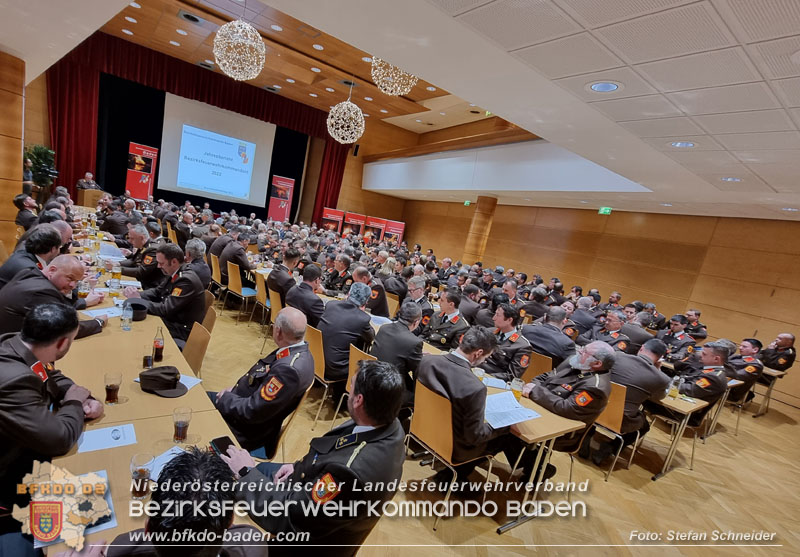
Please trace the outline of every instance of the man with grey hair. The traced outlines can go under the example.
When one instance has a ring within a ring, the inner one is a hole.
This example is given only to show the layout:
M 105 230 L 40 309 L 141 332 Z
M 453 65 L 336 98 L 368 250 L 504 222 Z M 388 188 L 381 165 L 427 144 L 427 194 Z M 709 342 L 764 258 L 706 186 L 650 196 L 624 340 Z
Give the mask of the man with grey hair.
M 582 296 L 576 302 L 576 308 L 570 319 L 574 322 L 579 334 L 583 334 L 591 330 L 598 324 L 597 321 L 591 312 L 591 308 L 594 302 L 593 298 L 586 296 Z
M 548 307 L 544 302 L 548 295 L 546 290 L 542 286 L 538 286 L 530 292 L 530 300 L 521 306 L 520 310 L 520 314 L 523 318 L 528 315 L 533 316 L 533 319 L 539 319 L 547 313 Z
M 586 345 L 594 341 L 600 341 L 605 342 L 619 351 L 625 352 L 631 342 L 629 337 L 620 331 L 625 321 L 625 314 L 620 310 L 611 309 L 607 311 L 605 323 L 597 326 L 591 330 L 579 336 L 575 342 L 578 345 Z
M 397 315 L 397 321 L 385 324 L 379 329 L 370 353 L 379 360 L 393 364 L 403 376 L 406 388 L 403 399 L 403 407 L 413 407 L 414 392 L 417 376 L 417 369 L 422 356 L 422 339 L 414 335 L 412 331 L 418 327 L 422 318 L 422 312 L 419 305 L 407 300 L 400 308 Z
M 406 298 L 420 307 L 422 314 L 420 325 L 412 331 L 418 337 L 430 322 L 434 312 L 433 307 L 427 298 L 427 292 L 424 277 L 413 276 L 407 280 L 408 289 Z
M 448 283 L 450 277 L 457 273 L 458 269 L 452 266 L 452 259 L 448 257 L 444 257 L 441 262 L 441 266 L 438 271 L 438 276 L 440 283 Z
M 327 303 L 319 324 L 319 329 L 322 333 L 325 362 L 325 379 L 335 381 L 346 379 L 348 374 L 350 343 L 365 351 L 374 338 L 374 331 L 370 322 L 370 316 L 364 311 L 371 292 L 370 286 L 359 282 L 351 285 L 346 300 L 333 300 Z M 345 388 L 343 382 L 337 384 L 334 395 L 341 394 Z
M 666 328 L 667 324 L 667 320 L 666 316 L 657 312 L 655 303 L 646 303 L 643 310 L 647 312 L 651 315 L 650 322 L 646 327 L 658 330 L 661 329 Z
M 143 289 L 156 288 L 164 279 L 164 275 L 158 267 L 156 256 L 157 245 L 150 240 L 150 234 L 145 225 L 137 224 L 129 229 L 128 238 L 134 250 L 124 261 L 120 262 L 122 275 L 132 277 L 141 282 Z M 105 265 L 109 270 L 112 264 L 109 260 Z
M 205 260 L 205 255 L 206 245 L 200 238 L 193 238 L 186 242 L 185 253 L 185 259 L 190 269 L 194 271 L 199 277 L 204 289 L 208 288 L 212 277 L 211 270 Z
M 194 219 L 191 213 L 187 211 L 182 216 L 180 220 L 175 227 L 175 232 L 178 245 L 181 249 L 185 249 L 186 242 L 192 237 L 192 228 L 194 225 Z
M 314 359 L 305 340 L 306 316 L 296 308 L 286 307 L 278 313 L 273 328 L 273 339 L 278 347 L 264 358 L 260 359 L 233 386 L 218 392 L 209 392 L 209 396 L 242 447 L 250 451 L 263 449 L 266 459 L 275 454 L 283 420 L 295 410 L 314 377 Z
M 520 333 L 530 342 L 533 351 L 552 358 L 554 367 L 559 366 L 562 362 L 575 354 L 575 343 L 561 331 L 566 323 L 566 310 L 559 306 L 555 306 L 548 309 L 544 322 L 539 325 L 524 325 Z
M 637 354 L 642 345 L 649 340 L 655 337 L 645 330 L 646 325 L 650 323 L 650 314 L 643 311 L 637 313 L 632 319 L 622 325 L 620 332 L 629 337 L 630 341 L 626 350 L 627 354 Z

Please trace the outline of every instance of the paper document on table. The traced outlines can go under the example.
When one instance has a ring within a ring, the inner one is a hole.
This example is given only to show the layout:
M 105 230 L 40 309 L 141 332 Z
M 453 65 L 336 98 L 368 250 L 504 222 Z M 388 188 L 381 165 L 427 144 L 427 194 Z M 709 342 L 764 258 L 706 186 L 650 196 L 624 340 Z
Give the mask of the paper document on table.
M 506 392 L 490 395 L 486 398 L 485 420 L 495 429 L 497 429 L 540 417 L 538 413 L 530 409 L 524 407 L 517 401 L 512 392 L 506 390 Z
M 133 424 L 122 425 L 86 431 L 82 434 L 78 440 L 78 453 L 80 453 L 119 447 L 137 443 L 135 431 Z
M 122 308 L 118 307 L 109 307 L 105 308 L 86 310 L 82 310 L 83 314 L 91 318 L 96 318 L 102 315 L 106 315 L 108 318 L 119 317 L 122 315 Z
M 102 243 L 100 244 L 99 255 L 100 257 L 109 258 L 113 257 L 116 258 L 121 257 L 124 259 L 125 257 L 120 249 L 115 245 Z
M 385 317 L 374 315 L 371 316 L 371 321 L 374 325 L 379 326 L 392 322 L 391 319 Z
M 484 376 L 483 383 L 488 387 L 492 388 L 505 389 L 509 388 L 505 381 L 492 376 Z
M 153 467 L 151 474 L 151 479 L 157 480 L 164 466 L 177 456 L 185 452 L 182 448 L 175 446 L 155 457 Z
M 142 288 L 141 282 L 136 280 L 120 280 L 120 284 L 122 287 L 131 286 L 138 288 Z

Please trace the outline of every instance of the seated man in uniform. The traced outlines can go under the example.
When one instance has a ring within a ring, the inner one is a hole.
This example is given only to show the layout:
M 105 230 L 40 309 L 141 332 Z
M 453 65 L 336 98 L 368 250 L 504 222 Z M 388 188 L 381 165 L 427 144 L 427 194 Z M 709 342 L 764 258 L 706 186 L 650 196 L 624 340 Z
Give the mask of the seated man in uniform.
M 684 315 L 680 314 L 676 314 L 671 317 L 669 323 L 668 328 L 659 331 L 656 338 L 661 340 L 667 345 L 667 353 L 664 360 L 675 364 L 677 370 L 681 369 L 681 364 L 687 360 L 695 350 L 695 342 L 685 331 L 688 321 Z
M 305 266 L 301 273 L 303 281 L 290 288 L 286 295 L 286 302 L 287 306 L 295 307 L 304 313 L 307 319 L 308 324 L 313 327 L 317 327 L 324 311 L 324 304 L 322 300 L 315 292 L 321 288 L 321 268 L 314 264 Z
M 600 341 L 605 342 L 619 351 L 625 352 L 631 340 L 625 335 L 620 332 L 626 317 L 622 311 L 612 309 L 607 312 L 605 323 L 579 336 L 575 341 L 577 345 L 585 345 L 594 341 Z
M 590 311 L 594 301 L 590 296 L 581 296 L 576 302 L 576 308 L 571 317 L 571 319 L 575 325 L 579 335 L 590 331 L 598 324 L 596 319 Z
M 296 409 L 314 378 L 314 360 L 307 344 L 304 340 L 306 321 L 304 314 L 295 308 L 287 307 L 279 312 L 273 326 L 273 338 L 278 348 L 255 363 L 250 369 L 234 386 L 209 395 L 241 446 L 248 450 L 263 448 L 268 458 L 275 453 L 283 421 Z
M 0 289 L 8 283 L 16 274 L 24 269 L 34 268 L 42 270 L 58 255 L 62 244 L 62 237 L 52 224 L 43 224 L 36 227 L 25 242 L 23 250 L 15 251 L 0 267 Z
M 760 354 L 760 358 L 765 367 L 779 371 L 787 371 L 793 364 L 796 357 L 796 351 L 794 347 L 795 337 L 792 333 L 780 333 Z
M 609 372 L 616 359 L 616 351 L 603 341 L 594 341 L 581 348 L 576 354 L 552 371 L 538 376 L 523 388 L 523 395 L 550 411 L 563 417 L 584 422 L 585 428 L 562 436 L 556 439 L 553 449 L 561 451 L 571 451 L 575 449 L 586 431 L 605 408 L 611 391 Z M 532 472 L 534 451 L 529 451 L 523 459 L 523 478 Z M 554 465 L 548 464 L 544 477 L 552 477 L 556 471 Z
M 421 335 L 424 340 L 440 349 L 452 349 L 457 347 L 461 336 L 469 327 L 458 311 L 461 300 L 461 296 L 456 289 L 448 289 L 441 292 L 439 298 L 440 312 L 434 315 Z
M 558 367 L 563 361 L 575 354 L 575 343 L 561 331 L 566 323 L 566 310 L 557 305 L 548 309 L 544 323 L 540 325 L 526 325 L 522 327 L 521 333 L 529 342 L 533 351 L 552 358 L 554 367 Z
M 396 321 L 382 325 L 377 333 L 370 353 L 379 360 L 390 363 L 396 367 L 403 377 L 406 387 L 403 403 L 404 407 L 413 407 L 414 392 L 417 376 L 417 369 L 422 356 L 422 340 L 411 332 L 418 327 L 422 317 L 422 312 L 420 306 L 407 300 L 399 309 Z
M 738 346 L 739 351 L 739 355 L 733 355 L 729 356 L 726 368 L 729 378 L 743 381 L 744 384 L 730 390 L 728 399 L 732 402 L 738 402 L 749 392 L 754 383 L 761 377 L 764 365 L 758 358 L 759 352 L 762 348 L 762 344 L 758 339 L 752 338 L 744 338 Z
M 367 303 L 367 308 L 371 314 L 383 317 L 389 317 L 388 304 L 384 287 L 380 280 L 373 278 L 368 269 L 364 266 L 357 266 L 352 274 L 353 282 L 361 282 L 368 285 L 371 290 L 370 298 Z
M 406 299 L 401 299 L 401 303 L 405 303 L 406 300 L 416 304 L 420 307 L 422 315 L 421 322 L 413 332 L 417 336 L 421 335 L 423 331 L 429 324 L 434 312 L 432 304 L 428 300 L 426 293 L 425 282 L 424 278 L 420 277 L 412 277 L 408 279 L 408 287 Z
M 632 354 L 637 354 L 642 345 L 649 340 L 655 337 L 645 329 L 646 325 L 650 323 L 650 314 L 643 311 L 637 313 L 622 326 L 620 332 L 629 337 L 630 341 L 625 353 Z
M 130 228 L 128 235 L 129 240 L 135 251 L 120 263 L 122 274 L 128 277 L 132 277 L 141 282 L 143 289 L 156 288 L 164 279 L 164 275 L 158 267 L 156 256 L 157 244 L 150 241 L 150 235 L 145 225 L 138 224 Z M 107 262 L 106 268 L 111 267 L 111 262 Z
M 135 287 L 126 287 L 123 292 L 126 298 L 140 298 L 146 301 L 149 314 L 161 317 L 175 342 L 182 349 L 195 322 L 202 322 L 205 315 L 205 306 L 204 289 L 198 276 L 184 261 L 184 252 L 176 243 L 162 244 L 157 250 L 156 257 L 157 263 L 166 278 L 158 287 L 139 292 Z
M 475 317 L 480 308 L 479 300 L 480 290 L 475 284 L 467 284 L 462 289 L 462 298 L 459 310 L 464 318 L 470 325 L 474 324 Z
M 335 257 L 334 269 L 326 277 L 323 284 L 326 294 L 330 296 L 335 296 L 341 292 L 347 292 L 350 286 L 353 282 L 349 269 L 352 263 L 352 259 L 348 256 L 344 254 L 340 254 Z
M 224 458 L 245 487 L 236 491 L 236 499 L 250 502 L 255 510 L 265 508 L 273 501 L 296 504 L 284 506 L 289 511 L 250 517 L 267 532 L 307 532 L 310 537 L 305 543 L 322 547 L 326 556 L 354 555 L 379 520 L 381 506 L 395 495 L 391 486 L 400 480 L 405 457 L 404 432 L 397 418 L 404 390 L 403 379 L 391 364 L 378 361 L 361 361 L 351 383 L 351 395 L 347 400 L 348 410 L 352 419 L 322 436 L 311 440 L 309 453 L 293 464 L 263 463 L 257 465 L 246 450 L 230 447 Z M 324 504 L 329 501 L 350 504 L 356 516 L 321 513 L 317 515 L 304 512 L 304 505 Z M 297 546 L 281 546 L 270 541 L 270 555 L 299 555 Z M 378 513 L 367 511 L 371 503 Z
M 698 321 L 701 313 L 698 309 L 688 309 L 685 314 L 688 322 L 685 332 L 689 335 L 696 341 L 705 339 L 708 335 L 706 326 Z
M 670 383 L 670 377 L 661 371 L 659 362 L 666 352 L 666 345 L 661 341 L 652 337 L 641 345 L 637 355 L 627 354 L 618 354 L 610 373 L 610 380 L 626 387 L 626 398 L 621 429 L 622 439 L 616 438 L 608 442 L 601 443 L 599 448 L 592 455 L 592 460 L 599 465 L 610 455 L 635 442 L 649 431 L 650 427 L 641 406 L 648 400 L 656 402 L 665 397 Z
M 366 349 L 374 338 L 374 331 L 370 322 L 370 316 L 364 311 L 370 295 L 370 288 L 362 283 L 355 283 L 351 287 L 346 300 L 333 300 L 327 303 L 318 327 L 322 333 L 325 359 L 325 379 L 334 381 L 347 378 L 349 362 L 350 343 L 360 349 Z
M 79 324 L 76 310 L 67 304 L 45 303 L 35 307 L 26 314 L 20 333 L 0 336 L 0 439 L 3 449 L 0 455 L 0 469 L 3 479 L 0 483 L 0 551 L 7 551 L 9 555 L 34 555 L 32 539 L 21 534 L 20 523 L 10 515 L 15 503 L 24 508 L 29 501 L 28 496 L 17 494 L 15 488 L 32 469 L 35 460 L 44 462 L 69 452 L 82 433 L 85 421 L 99 417 L 103 412 L 103 405 L 92 397 L 87 389 L 76 384 L 53 367 L 53 363 L 66 356 L 77 333 Z
M 35 224 L 38 222 L 38 217 L 34 212 L 37 206 L 35 200 L 27 194 L 22 193 L 14 197 L 13 203 L 18 210 L 15 220 L 15 224 L 22 227 L 27 231 Z
M 598 308 L 603 311 L 614 310 L 620 310 L 623 308 L 619 303 L 622 297 L 620 293 L 616 291 L 612 291 L 610 295 L 607 303 L 599 304 Z
M 240 233 L 235 240 L 228 242 L 225 246 L 219 258 L 220 270 L 221 278 L 223 285 L 227 285 L 229 280 L 228 271 L 228 262 L 238 265 L 241 279 L 242 287 L 254 288 L 254 283 L 247 277 L 246 272 L 253 269 L 247 257 L 246 250 L 251 238 L 250 234 L 246 233 Z
M 200 238 L 193 238 L 186 242 L 185 253 L 185 260 L 189 268 L 195 272 L 200 280 L 204 289 L 208 288 L 212 278 L 211 270 L 205 259 L 205 255 L 206 245 Z
M 493 332 L 497 339 L 497 346 L 490 356 L 484 363 L 482 367 L 487 373 L 508 382 L 514 378 L 521 378 L 527 369 L 532 351 L 530 342 L 516 330 L 520 319 L 518 310 L 510 304 L 499 304 L 494 317 L 495 328 Z M 513 280 L 507 280 L 505 284 L 513 283 Z
M 286 250 L 283 256 L 283 262 L 275 264 L 272 270 L 267 277 L 267 285 L 269 289 L 278 293 L 283 304 L 286 305 L 286 296 L 290 289 L 297 286 L 293 276 L 293 272 L 299 261 L 301 256 L 300 252 L 293 248 Z
M 646 303 L 644 306 L 644 311 L 650 314 L 651 316 L 649 324 L 646 325 L 646 329 L 647 328 L 658 330 L 662 329 L 667 327 L 667 322 L 666 317 L 658 312 L 654 303 Z

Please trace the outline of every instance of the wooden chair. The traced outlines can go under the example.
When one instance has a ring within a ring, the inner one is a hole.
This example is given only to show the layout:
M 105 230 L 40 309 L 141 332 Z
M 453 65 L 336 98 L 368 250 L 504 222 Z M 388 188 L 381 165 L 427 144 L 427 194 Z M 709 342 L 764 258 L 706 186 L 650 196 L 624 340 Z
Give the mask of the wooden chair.
M 213 305 L 216 300 L 216 299 L 213 294 L 213 293 L 208 290 L 207 289 L 204 293 L 205 305 L 205 309 L 206 311 Z
M 311 429 L 313 431 L 317 423 L 322 408 L 325 402 L 330 386 L 338 382 L 344 381 L 344 379 L 333 381 L 325 379 L 325 361 L 322 337 L 322 334 L 320 330 L 309 325 L 306 329 L 305 340 L 309 343 L 309 348 L 314 360 L 314 382 L 318 382 L 322 384 L 324 388 L 323 395 L 313 423 Z
M 394 294 L 386 293 L 387 303 L 389 316 L 395 316 L 399 308 L 399 301 L 398 296 Z
M 202 324 L 209 332 L 213 332 L 213 329 L 217 318 L 217 314 L 216 310 L 212 307 L 208 307 L 204 318 Z
M 203 361 L 211 338 L 211 334 L 202 324 L 195 322 L 190 333 L 183 350 L 183 355 L 189 365 L 197 376 L 201 378 L 201 370 Z
M 240 298 L 243 302 L 236 319 L 236 326 L 242 314 L 246 309 L 247 301 L 256 297 L 256 291 L 248 287 L 242 287 L 240 271 L 239 265 L 229 261 L 227 262 L 228 276 L 228 284 L 223 305 L 227 302 L 228 295 L 231 294 Z
M 169 240 L 173 243 L 177 245 L 178 243 L 176 233 L 171 224 L 168 220 L 167 223 L 167 236 Z
M 258 306 L 262 307 L 261 325 L 263 325 L 271 305 L 268 295 L 266 283 L 263 273 L 254 272 L 256 283 L 256 301 L 253 307 L 248 324 L 248 328 Z M 262 353 L 263 351 L 263 345 L 262 347 Z
M 350 395 L 352 379 L 358 371 L 358 365 L 361 360 L 374 361 L 378 359 L 374 356 L 370 355 L 351 344 L 349 352 L 349 365 L 347 381 L 345 391 L 341 396 L 334 413 L 329 430 L 332 430 L 345 397 Z
M 9 257 L 9 254 L 5 245 L 3 241 L 1 239 L 0 242 L 0 265 L 1 265 L 7 261 Z
M 279 293 L 266 287 L 267 293 L 269 298 L 268 302 L 270 310 L 268 313 L 269 321 L 269 328 L 273 326 L 278 314 L 284 307 L 284 306 L 281 302 Z M 263 353 L 269 331 L 269 329 L 268 330 L 263 342 L 261 352 Z
M 284 442 L 285 436 L 289 429 L 299 410 L 303 405 L 313 384 L 313 381 L 306 390 L 295 409 L 284 420 L 281 427 L 278 440 L 275 446 L 275 450 L 271 454 L 267 454 L 264 447 L 259 448 L 249 452 L 254 458 L 266 461 L 272 461 L 275 457 L 277 453 L 277 449 L 280 447 L 282 455 L 282 462 L 286 462 L 285 451 L 285 446 Z
M 530 362 L 522 377 L 523 381 L 527 383 L 531 382 L 537 376 L 550 371 L 554 368 L 552 358 L 535 352 L 531 352 Z
M 246 249 L 246 252 L 249 253 L 254 254 L 258 254 L 259 252 L 258 248 L 258 244 L 249 244 Z
M 657 330 L 652 328 L 645 328 L 645 330 L 653 336 L 657 336 Z
M 219 257 L 210 253 L 212 275 L 212 279 L 210 285 L 209 283 L 209 288 L 216 285 L 218 289 L 218 298 L 221 302 L 222 298 L 222 295 L 226 288 L 222 283 L 221 274 L 221 269 L 219 259 Z
M 624 411 L 627 389 L 625 386 L 611 382 L 611 393 L 606 407 L 594 423 L 596 427 L 613 435 L 619 442 L 619 447 L 614 456 L 614 458 L 605 476 L 605 481 L 608 481 L 623 447 L 623 441 L 621 429 L 624 415 Z M 639 444 L 639 432 L 637 431 L 636 437 L 632 446 L 631 454 L 627 466 L 629 469 Z
M 452 406 L 450 400 L 436 393 L 417 380 L 415 391 L 415 404 L 409 433 L 406 437 L 406 446 L 411 438 L 421 445 L 432 457 L 432 464 L 439 460 L 454 474 L 444 501 L 446 506 L 457 478 L 456 466 L 478 460 L 487 459 L 489 464 L 487 474 L 487 481 L 491 473 L 493 462 L 493 455 L 483 455 L 465 462 L 453 462 L 453 442 Z M 438 515 L 434 522 L 433 529 L 435 531 L 440 517 Z

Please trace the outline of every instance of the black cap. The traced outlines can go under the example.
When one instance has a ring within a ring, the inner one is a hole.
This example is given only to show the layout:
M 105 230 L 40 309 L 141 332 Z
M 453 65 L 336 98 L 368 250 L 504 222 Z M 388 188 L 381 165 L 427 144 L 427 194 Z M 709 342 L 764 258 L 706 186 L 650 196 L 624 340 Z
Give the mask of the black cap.
M 167 398 L 173 398 L 180 397 L 189 390 L 180 381 L 180 374 L 177 368 L 173 366 L 160 366 L 147 370 L 143 371 L 139 374 L 140 382 L 140 386 L 143 391 L 155 394 Z

